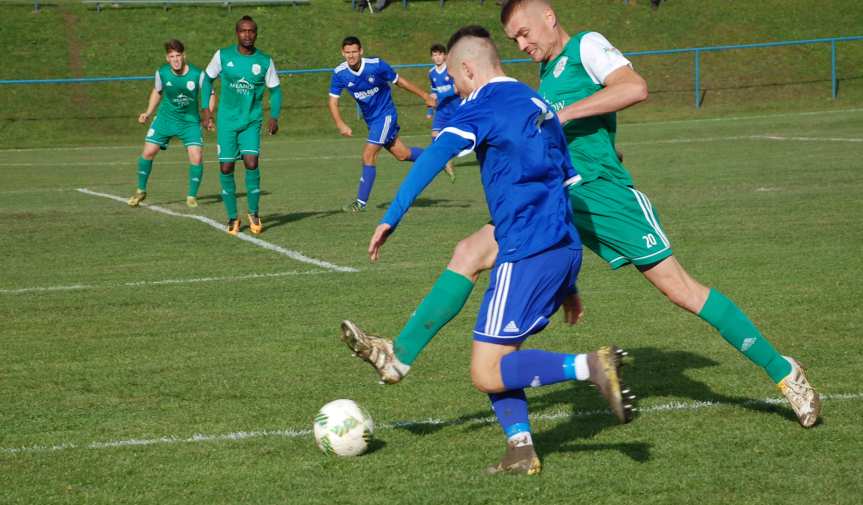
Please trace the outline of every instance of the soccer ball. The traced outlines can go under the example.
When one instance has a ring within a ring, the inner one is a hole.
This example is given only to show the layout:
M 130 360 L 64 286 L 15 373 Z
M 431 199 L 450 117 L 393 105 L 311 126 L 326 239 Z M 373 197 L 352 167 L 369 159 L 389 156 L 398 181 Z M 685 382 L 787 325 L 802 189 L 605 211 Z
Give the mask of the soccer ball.
M 325 454 L 343 456 L 358 456 L 366 451 L 373 436 L 374 424 L 372 419 L 368 412 L 352 400 L 344 399 L 338 399 L 328 403 L 321 408 L 314 420 L 314 433 L 317 445 Z

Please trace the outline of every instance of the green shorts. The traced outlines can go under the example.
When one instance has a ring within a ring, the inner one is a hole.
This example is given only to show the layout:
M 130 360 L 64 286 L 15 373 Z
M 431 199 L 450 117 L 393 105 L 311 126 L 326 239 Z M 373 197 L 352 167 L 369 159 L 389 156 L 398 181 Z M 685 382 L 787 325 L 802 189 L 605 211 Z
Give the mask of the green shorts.
M 254 121 L 241 129 L 232 128 L 229 126 L 217 126 L 217 144 L 218 160 L 221 162 L 227 162 L 240 159 L 242 155 L 248 154 L 258 156 L 260 151 L 260 145 L 262 121 Z
M 568 192 L 576 226 L 583 244 L 606 261 L 614 269 L 631 263 L 637 266 L 645 266 L 654 264 L 672 255 L 671 245 L 661 225 L 659 218 L 646 195 L 632 187 L 600 178 L 568 187 Z
M 180 137 L 185 147 L 196 146 L 202 146 L 203 142 L 200 124 L 198 122 L 180 121 L 161 116 L 156 116 L 153 121 L 149 129 L 145 138 L 145 142 L 158 145 L 163 150 L 167 149 L 169 141 L 173 137 Z

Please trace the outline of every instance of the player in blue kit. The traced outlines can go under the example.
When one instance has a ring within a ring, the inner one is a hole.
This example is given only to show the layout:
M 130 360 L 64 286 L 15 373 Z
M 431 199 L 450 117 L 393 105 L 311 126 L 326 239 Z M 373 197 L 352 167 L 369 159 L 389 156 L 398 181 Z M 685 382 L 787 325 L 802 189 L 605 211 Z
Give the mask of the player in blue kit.
M 525 340 L 542 330 L 566 298 L 573 296 L 582 256 L 582 245 L 574 226 L 565 187 L 580 180 L 569 158 L 564 132 L 551 106 L 526 85 L 504 75 L 496 48 L 486 30 L 478 26 L 466 26 L 454 34 L 449 42 L 450 72 L 464 101 L 436 139 L 415 162 L 369 243 L 370 260 L 377 261 L 382 246 L 421 192 L 454 156 L 475 152 L 480 163 L 481 178 L 499 252 L 473 331 L 471 375 L 475 388 L 488 394 L 494 411 L 507 437 L 507 449 L 502 460 L 486 470 L 490 473 L 538 474 L 542 467 L 533 446 L 524 389 L 571 380 L 589 380 L 596 384 L 620 422 L 631 420 L 631 406 L 624 403 L 629 391 L 621 389 L 618 374 L 620 351 L 610 345 L 588 354 L 565 354 L 519 349 Z M 360 354 L 364 353 L 362 336 L 350 331 L 344 333 L 347 344 Z
M 436 100 L 436 106 L 429 111 L 433 113 L 432 132 L 432 137 L 435 138 L 455 112 L 461 100 L 456 91 L 453 80 L 447 71 L 446 60 L 447 53 L 445 47 L 441 44 L 433 44 L 430 49 L 431 58 L 434 65 L 429 71 L 429 79 L 432 92 L 431 96 Z M 455 174 L 451 160 L 446 166 L 444 170 L 450 178 L 451 182 L 455 182 Z
M 379 58 L 364 58 L 362 45 L 358 37 L 348 36 L 342 42 L 342 54 L 346 61 L 335 68 L 331 80 L 328 105 L 331 114 L 340 134 L 347 137 L 352 137 L 352 130 L 342 119 L 338 106 L 338 101 L 343 90 L 347 89 L 359 106 L 369 131 L 367 141 L 362 154 L 363 166 L 356 199 L 342 209 L 349 212 L 360 212 L 365 210 L 376 176 L 376 163 L 378 154 L 383 146 L 399 161 L 415 161 L 423 149 L 416 147 L 408 147 L 398 138 L 399 128 L 396 108 L 392 98 L 390 84 L 394 84 L 422 98 L 427 106 L 433 107 L 435 103 L 432 97 L 404 78 L 399 76 L 387 62 Z

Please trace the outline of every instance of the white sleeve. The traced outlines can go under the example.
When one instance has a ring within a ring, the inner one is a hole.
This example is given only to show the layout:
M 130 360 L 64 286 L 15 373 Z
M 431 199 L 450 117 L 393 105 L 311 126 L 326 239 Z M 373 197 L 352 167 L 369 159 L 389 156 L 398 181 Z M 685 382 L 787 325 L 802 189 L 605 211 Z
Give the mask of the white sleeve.
M 158 69 L 155 73 L 154 85 L 154 89 L 158 92 L 162 92 L 163 86 Z
M 631 66 L 630 61 L 625 58 L 605 37 L 597 32 L 591 32 L 583 36 L 580 45 L 580 55 L 583 66 L 595 84 L 604 84 L 607 77 L 614 71 L 624 66 Z
M 274 88 L 280 85 L 280 81 L 275 67 L 273 59 L 271 57 L 268 69 L 265 78 L 266 86 L 269 88 Z
M 215 79 L 221 73 L 222 69 L 221 67 L 220 50 L 217 50 L 210 62 L 206 68 L 206 72 L 210 79 Z
M 399 75 L 397 74 L 396 74 L 394 79 L 391 82 L 391 84 L 397 84 L 397 83 L 399 79 Z

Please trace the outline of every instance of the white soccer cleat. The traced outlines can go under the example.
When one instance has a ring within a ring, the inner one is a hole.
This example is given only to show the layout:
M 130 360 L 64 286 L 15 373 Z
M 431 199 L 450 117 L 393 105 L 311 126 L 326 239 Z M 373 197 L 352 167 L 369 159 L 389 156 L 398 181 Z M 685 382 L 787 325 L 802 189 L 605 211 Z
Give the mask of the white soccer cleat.
M 801 365 L 791 357 L 783 356 L 790 363 L 792 368 L 790 373 L 776 385 L 788 401 L 798 418 L 799 422 L 802 426 L 807 428 L 812 426 L 816 423 L 821 411 L 821 404 L 819 395 L 810 384 Z
M 341 324 L 341 340 L 352 350 L 353 354 L 372 365 L 380 377 L 382 383 L 391 384 L 397 384 L 408 373 L 410 366 L 400 362 L 394 353 L 392 342 L 388 339 L 376 336 L 368 335 L 354 323 L 345 319 Z

